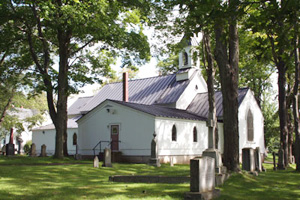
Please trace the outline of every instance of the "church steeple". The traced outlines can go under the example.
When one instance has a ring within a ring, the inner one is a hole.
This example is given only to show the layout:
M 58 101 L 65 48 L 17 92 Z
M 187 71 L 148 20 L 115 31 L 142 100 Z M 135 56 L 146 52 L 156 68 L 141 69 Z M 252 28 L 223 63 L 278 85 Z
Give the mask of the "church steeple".
M 195 67 L 199 64 L 198 59 L 199 61 L 198 56 L 192 56 L 196 53 L 196 47 L 198 46 L 198 42 L 197 41 L 194 37 L 188 38 L 185 35 L 181 41 L 181 43 L 183 47 L 182 51 L 179 54 L 179 69 L 186 69 Z
M 199 56 L 197 51 L 196 50 L 197 45 L 198 47 L 198 43 L 195 37 L 187 38 L 185 35 L 180 42 L 183 47 L 182 51 L 180 51 L 179 56 L 179 71 L 177 72 L 176 79 L 177 81 L 186 80 L 190 78 L 194 71 L 196 67 L 200 64 L 199 60 Z

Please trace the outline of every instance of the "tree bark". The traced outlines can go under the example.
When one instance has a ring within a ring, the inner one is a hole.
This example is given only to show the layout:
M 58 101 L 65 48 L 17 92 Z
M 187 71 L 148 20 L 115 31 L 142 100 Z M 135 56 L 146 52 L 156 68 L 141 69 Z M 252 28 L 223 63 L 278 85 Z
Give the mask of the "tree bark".
M 13 96 L 14 98 L 15 89 L 12 89 L 12 93 L 7 102 L 1 114 L 0 119 L 0 128 L 2 124 L 6 115 L 7 111 L 9 108 L 12 102 Z
M 225 40 L 225 35 L 224 30 L 221 24 L 216 24 L 215 29 L 216 44 L 216 48 L 215 57 L 219 68 L 221 81 L 221 88 L 223 99 L 223 113 L 224 135 L 224 164 L 229 170 L 234 171 L 239 171 L 239 142 L 238 119 L 238 66 L 239 58 L 238 39 L 238 35 L 237 24 L 235 20 L 231 20 L 229 27 L 229 57 L 227 51 Z
M 299 46 L 298 48 L 299 42 L 299 38 L 297 32 L 295 35 L 295 47 L 294 51 L 295 61 L 295 82 L 293 90 L 293 96 L 294 94 L 293 103 L 293 112 L 294 120 L 295 140 L 295 152 L 296 170 L 299 171 L 300 171 L 300 139 L 299 120 L 299 108 L 298 103 L 299 91 L 298 93 L 299 87 L 300 78 L 299 71 L 300 73 L 299 54 Z
M 203 32 L 203 40 L 205 56 L 205 60 L 207 61 L 207 65 L 205 65 L 206 70 L 207 74 L 207 82 L 208 94 L 209 108 L 209 112 L 212 116 L 213 123 L 212 130 L 212 134 L 214 135 L 213 139 L 216 141 L 212 142 L 215 144 L 214 148 L 218 148 L 217 145 L 218 140 L 216 139 L 218 138 L 217 133 L 217 119 L 216 112 L 215 99 L 214 82 L 215 72 L 214 63 L 214 59 L 211 50 L 211 46 L 210 37 L 207 32 Z
M 279 166 L 279 169 L 284 169 L 288 164 L 288 137 L 287 118 L 287 113 L 286 104 L 287 106 L 286 97 L 286 71 L 285 64 L 283 61 L 279 61 L 278 66 L 277 64 L 278 74 L 278 83 L 279 99 L 278 97 L 279 105 L 279 109 L 280 129 L 280 133 L 281 149 L 282 147 L 284 154 L 283 159 L 283 166 Z
M 64 157 L 64 151 L 67 156 L 67 135 L 66 137 L 67 129 L 67 119 L 68 121 L 67 113 L 67 109 L 68 87 L 68 68 L 69 48 L 71 33 L 67 30 L 62 30 L 60 26 L 57 31 L 57 35 L 59 46 L 59 65 L 58 86 L 58 90 L 57 113 L 57 119 L 55 127 L 56 127 L 56 138 L 55 157 L 60 158 Z M 63 147 L 65 142 L 65 148 Z

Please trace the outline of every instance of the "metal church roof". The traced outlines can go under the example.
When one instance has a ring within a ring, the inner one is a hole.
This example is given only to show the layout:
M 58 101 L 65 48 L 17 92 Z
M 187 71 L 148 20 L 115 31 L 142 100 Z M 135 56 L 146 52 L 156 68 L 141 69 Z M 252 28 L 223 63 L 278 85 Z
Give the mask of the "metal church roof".
M 68 119 L 67 124 L 67 128 L 78 128 L 78 123 L 77 125 L 76 120 L 80 117 L 75 117 L 77 118 Z M 50 130 L 55 129 L 55 127 L 53 123 L 51 124 L 49 124 L 44 126 L 38 127 L 33 129 L 33 131 L 44 130 Z
M 80 114 L 80 109 L 84 107 L 87 103 L 87 102 L 93 98 L 93 96 L 90 96 L 86 97 L 79 97 L 68 109 L 68 115 L 76 115 Z
M 149 78 L 132 80 L 128 81 L 129 102 L 147 105 L 160 104 L 168 104 L 173 103 L 177 101 L 184 90 L 188 86 L 189 80 L 182 81 L 176 82 L 176 74 L 172 74 L 170 75 L 162 76 L 158 76 Z M 79 110 L 82 112 L 87 112 L 91 110 L 107 99 L 121 101 L 123 93 L 122 92 L 122 82 L 118 82 L 105 85 L 105 86 Z M 194 76 L 196 72 L 195 70 Z
M 132 103 L 121 101 L 109 100 L 111 101 L 122 105 L 128 107 L 147 113 L 154 116 L 161 117 L 176 118 L 181 119 L 198 120 L 205 121 L 206 119 L 202 117 L 196 115 L 185 110 L 183 110 L 172 108 L 162 106 L 158 105 L 146 105 L 142 104 Z
M 188 107 L 187 110 L 187 111 L 195 114 L 202 117 L 206 118 L 208 117 L 209 107 L 208 97 L 208 93 L 199 93 L 201 94 L 197 94 L 196 96 Z M 215 92 L 215 96 L 216 112 L 218 118 L 221 119 L 223 115 L 223 111 L 222 100 L 223 102 L 222 94 L 219 90 L 218 92 Z M 249 89 L 247 88 L 243 88 L 238 90 L 238 104 L 239 106 L 242 102 Z

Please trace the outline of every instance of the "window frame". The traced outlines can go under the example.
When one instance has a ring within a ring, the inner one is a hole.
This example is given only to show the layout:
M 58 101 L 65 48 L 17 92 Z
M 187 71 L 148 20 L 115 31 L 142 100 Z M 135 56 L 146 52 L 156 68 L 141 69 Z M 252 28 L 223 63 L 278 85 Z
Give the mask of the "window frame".
M 175 123 L 172 127 L 172 132 L 171 130 L 172 135 L 171 133 L 171 139 L 173 143 L 173 141 L 176 142 L 177 140 L 177 129 Z

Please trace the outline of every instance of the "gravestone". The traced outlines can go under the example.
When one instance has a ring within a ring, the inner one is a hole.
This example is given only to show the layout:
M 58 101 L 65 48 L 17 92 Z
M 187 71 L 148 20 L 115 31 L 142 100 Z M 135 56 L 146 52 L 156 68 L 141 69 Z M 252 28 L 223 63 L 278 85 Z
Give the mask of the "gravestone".
M 247 171 L 251 172 L 255 171 L 255 166 L 254 153 L 254 149 L 250 148 L 246 148 L 242 149 L 242 169 Z
M 255 158 L 255 170 L 259 172 L 262 172 L 262 163 L 261 158 L 260 149 L 258 146 L 255 150 L 255 154 L 254 152 Z
M 185 194 L 185 199 L 211 199 L 216 197 L 219 196 L 220 192 L 219 191 L 215 189 L 215 162 L 214 158 L 208 157 L 202 157 L 198 158 L 192 159 L 190 161 L 190 192 L 189 192 Z
M 94 166 L 93 164 L 94 168 L 99 168 L 99 161 L 98 156 L 95 156 L 94 161 Z
M 221 154 L 217 148 L 216 150 L 216 133 L 213 131 L 214 129 L 216 119 L 214 119 L 214 117 L 213 112 L 209 112 L 209 114 L 206 125 L 208 128 L 208 150 L 207 148 L 204 152 L 203 150 L 202 156 L 206 156 L 209 157 L 214 158 L 215 162 L 215 172 L 219 174 L 222 173 L 222 168 L 223 164 L 222 163 L 222 159 Z
M 7 156 L 12 155 L 16 154 L 15 153 L 15 145 L 13 143 L 13 128 L 11 128 L 10 135 L 10 140 L 8 144 L 6 144 L 6 154 Z
M 41 152 L 40 157 L 47 157 L 46 149 L 46 145 L 44 143 L 41 147 Z
M 78 148 L 79 150 L 78 145 L 77 143 L 76 146 L 76 152 L 75 156 L 74 154 L 75 160 L 81 160 L 82 158 L 81 154 L 78 153 Z
M 174 166 L 173 157 L 171 155 L 170 160 L 170 166 L 173 167 Z
M 160 159 L 158 158 L 157 151 L 157 140 L 156 136 L 157 136 L 155 132 L 153 135 L 153 138 L 151 144 L 151 156 L 149 161 L 149 165 L 157 167 L 158 167 L 162 166 L 160 164 Z
M 284 153 L 282 148 L 281 146 L 278 152 L 278 160 L 277 169 L 285 169 L 284 158 Z
M 37 156 L 36 151 L 36 147 L 35 143 L 32 143 L 31 148 L 30 156 L 32 157 L 36 157 Z
M 105 148 L 104 151 L 104 156 L 103 163 L 102 167 L 112 167 L 111 158 L 111 149 L 107 148 Z

